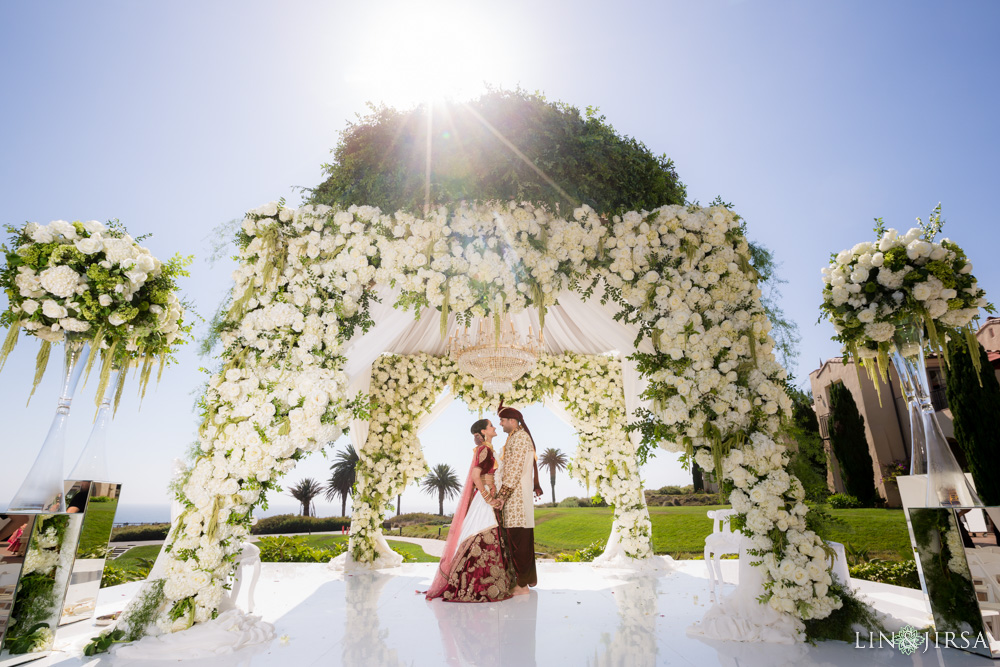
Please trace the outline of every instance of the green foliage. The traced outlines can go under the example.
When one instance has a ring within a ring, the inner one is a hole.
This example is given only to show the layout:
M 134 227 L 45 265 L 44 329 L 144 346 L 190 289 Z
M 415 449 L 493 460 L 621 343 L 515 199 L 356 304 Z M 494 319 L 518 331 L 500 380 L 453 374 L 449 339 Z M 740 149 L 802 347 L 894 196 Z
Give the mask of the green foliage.
M 107 496 L 94 496 L 90 498 L 90 503 L 110 503 L 115 502 L 115 499 L 111 498 Z
M 591 498 L 567 497 L 557 504 L 558 507 L 591 507 Z
M 796 444 L 791 454 L 787 471 L 801 481 L 806 495 L 806 499 L 813 502 L 823 502 L 829 494 L 827 483 L 827 455 L 819 431 L 817 418 L 812 406 L 812 396 L 790 386 L 787 391 L 793 402 L 791 418 L 787 420 L 783 427 L 783 434 Z
M 50 627 L 48 622 L 52 614 L 54 603 L 54 592 L 55 578 L 37 572 L 33 572 L 21 578 L 17 586 L 17 593 L 10 617 L 11 624 L 2 646 L 12 653 L 22 653 L 30 651 L 40 637 L 39 630 Z
M 592 543 L 588 546 L 570 553 L 562 553 L 556 556 L 556 562 L 591 562 L 603 553 L 605 546 L 604 542 L 597 541 Z
M 849 567 L 851 577 L 860 579 L 916 589 L 920 589 L 920 585 L 915 560 L 892 562 L 875 559 Z
M 110 541 L 115 542 L 127 542 L 142 541 L 165 540 L 170 528 L 170 523 L 161 523 L 136 526 L 113 527 Z
M 340 496 L 342 503 L 342 515 L 346 515 L 346 501 L 349 496 L 353 496 L 356 480 L 356 470 L 359 457 L 353 445 L 348 443 L 345 450 L 337 452 L 333 463 L 330 468 L 332 473 L 326 485 L 325 497 L 331 501 Z
M 667 485 L 659 489 L 657 493 L 664 495 L 673 495 L 690 494 L 694 492 L 693 485 L 682 486 L 674 485 Z
M 261 537 L 256 543 L 261 551 L 260 557 L 262 562 L 304 562 L 315 563 L 326 562 L 346 551 L 347 547 L 344 542 L 335 542 L 327 548 L 316 548 L 309 546 L 301 536 L 275 536 L 273 537 Z
M 350 526 L 350 517 L 308 517 L 286 514 L 262 518 L 251 528 L 251 534 L 262 535 L 296 533 L 314 533 L 338 531 Z
M 310 517 L 312 514 L 311 508 L 313 499 L 323 493 L 323 487 L 315 480 L 311 478 L 304 478 L 289 489 L 289 494 L 301 504 L 302 508 L 301 516 Z
M 911 524 L 928 596 L 934 616 L 937 632 L 960 631 L 964 627 L 979 628 L 983 621 L 967 564 L 962 540 L 953 511 L 948 508 L 910 508 Z
M 343 206 L 368 205 L 387 211 L 423 212 L 427 194 L 431 206 L 467 200 L 525 201 L 563 210 L 585 204 L 606 215 L 685 202 L 685 189 L 666 155 L 656 156 L 638 140 L 618 135 L 597 110 L 590 107 L 583 113 L 568 104 L 547 102 L 541 95 L 521 91 L 491 90 L 478 99 L 462 104 L 423 106 L 404 112 L 384 106 L 370 106 L 370 113 L 347 125 L 334 152 L 334 162 L 323 166 L 327 179 L 310 192 L 309 203 Z M 428 134 L 430 139 L 429 193 L 425 192 Z
M 849 565 L 854 566 L 869 562 L 870 560 L 870 549 L 856 546 L 850 542 L 845 545 L 845 554 Z
M 137 597 L 119 619 L 115 628 L 92 639 L 84 648 L 84 655 L 89 657 L 101 653 L 107 652 L 113 644 L 137 641 L 144 636 L 146 628 L 153 622 L 164 600 L 163 588 L 166 580 L 161 579 L 153 582 L 143 588 Z
M 569 462 L 567 456 L 558 449 L 549 447 L 545 450 L 538 460 L 538 465 L 539 469 L 548 467 L 550 474 L 550 479 L 552 495 L 552 502 L 556 504 L 555 489 L 556 475 L 558 471 L 566 469 Z
M 874 506 L 880 499 L 874 482 L 874 467 L 865 434 L 864 420 L 849 389 L 839 382 L 829 386 L 831 413 L 829 418 L 831 447 L 839 463 L 846 492 L 856 497 L 862 505 L 867 507 Z
M 849 587 L 835 580 L 830 587 L 830 594 L 842 600 L 842 607 L 824 618 L 805 620 L 807 640 L 811 642 L 831 640 L 838 641 L 853 642 L 857 631 L 889 634 L 887 630 L 874 609 L 857 597 Z
M 461 493 L 462 486 L 453 468 L 447 464 L 437 464 L 420 484 L 425 492 L 432 495 L 437 493 L 439 501 L 439 515 L 444 516 L 443 504 L 446 497 L 450 498 Z
M 101 588 L 120 585 L 131 582 L 144 580 L 148 577 L 150 568 L 141 566 L 125 567 L 115 564 L 114 560 L 106 562 L 101 582 Z
M 424 524 L 441 525 L 448 525 L 452 518 L 439 515 L 426 513 L 405 513 L 400 515 L 389 518 L 386 522 L 393 528 L 404 526 Z
M 986 352 L 981 345 L 977 345 L 980 359 L 981 374 L 974 367 L 965 341 L 951 340 L 949 346 L 951 364 L 947 373 L 947 397 L 953 416 L 955 438 L 965 454 L 978 494 L 987 506 L 1000 505 L 1000 481 L 995 473 L 1000 469 L 1000 434 L 994 421 L 982 417 L 1000 415 L 1000 386 Z
M 846 520 L 841 517 L 832 515 L 824 505 L 811 504 L 807 502 L 809 507 L 809 511 L 806 515 L 806 520 L 807 528 L 812 531 L 825 540 L 838 541 L 829 535 L 834 528 L 844 528 L 848 525 Z
M 862 504 L 857 497 L 849 494 L 836 493 L 831 495 L 826 500 L 833 509 L 849 509 L 862 507 Z

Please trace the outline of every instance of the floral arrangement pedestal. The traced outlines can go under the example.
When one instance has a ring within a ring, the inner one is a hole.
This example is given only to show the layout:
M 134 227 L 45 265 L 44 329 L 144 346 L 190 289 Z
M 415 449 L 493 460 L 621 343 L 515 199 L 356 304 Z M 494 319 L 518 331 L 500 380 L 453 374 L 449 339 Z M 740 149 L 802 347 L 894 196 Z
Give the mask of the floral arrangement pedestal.
M 1000 588 L 995 579 L 1000 572 L 1000 563 L 993 564 L 990 552 L 975 543 L 962 526 L 962 515 L 975 508 L 930 507 L 926 508 L 911 508 L 907 513 L 914 537 L 914 549 L 923 574 L 924 592 L 933 616 L 938 646 L 943 636 L 946 647 L 955 648 L 995 659 L 1000 657 L 1000 628 L 995 620 L 995 605 L 985 601 L 994 599 Z
M 22 558 L 9 558 L 14 566 L 20 565 L 18 579 L 14 592 L 13 603 L 3 631 L 0 635 L 0 667 L 7 667 L 44 657 L 51 652 L 65 597 L 70 580 L 82 523 L 83 515 L 64 513 L 42 514 L 20 514 L 29 517 L 30 529 L 25 529 L 27 547 Z M 8 513 L 7 518 L 20 515 Z

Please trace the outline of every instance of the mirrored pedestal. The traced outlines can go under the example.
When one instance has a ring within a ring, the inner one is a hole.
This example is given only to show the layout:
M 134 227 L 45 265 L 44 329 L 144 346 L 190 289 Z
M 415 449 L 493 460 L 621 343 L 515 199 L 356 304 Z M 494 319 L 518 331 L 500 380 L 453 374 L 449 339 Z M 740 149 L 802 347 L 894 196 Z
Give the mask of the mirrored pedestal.
M 915 550 L 923 575 L 927 598 L 934 619 L 937 646 L 956 648 L 1000 660 L 1000 548 L 995 533 L 978 534 L 969 528 L 974 513 L 985 509 L 953 507 L 927 508 L 910 507 L 908 512 Z M 987 516 L 1000 518 L 999 508 L 985 508 Z

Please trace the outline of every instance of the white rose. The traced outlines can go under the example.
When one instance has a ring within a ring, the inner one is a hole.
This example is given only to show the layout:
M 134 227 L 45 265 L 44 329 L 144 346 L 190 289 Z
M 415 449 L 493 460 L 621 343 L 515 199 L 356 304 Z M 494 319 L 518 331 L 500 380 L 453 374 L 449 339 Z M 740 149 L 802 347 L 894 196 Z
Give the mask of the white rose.
M 30 315 L 34 313 L 39 307 L 39 303 L 31 299 L 26 299 L 22 305 L 22 309 L 26 314 Z
M 30 223 L 26 230 L 30 238 L 37 243 L 51 243 L 54 239 L 54 232 L 47 226 L 38 225 L 37 223 Z
M 94 220 L 90 220 L 82 223 L 86 231 L 91 234 L 99 234 L 105 232 L 107 228 L 101 222 Z
M 95 235 L 88 238 L 82 238 L 75 241 L 74 245 L 80 252 L 86 255 L 95 254 L 103 249 L 103 241 L 99 235 Z
M 54 319 L 65 318 L 67 314 L 67 309 L 56 302 L 52 300 L 45 300 L 42 304 L 42 313 L 46 316 Z
M 117 313 L 112 313 L 109 317 L 109 323 L 113 326 L 119 326 L 125 323 L 126 320 L 123 318 Z
M 109 295 L 103 294 L 98 297 L 99 304 L 104 307 L 110 306 L 112 304 L 113 300 Z
M 77 233 L 75 227 L 69 222 L 61 220 L 50 222 L 49 227 L 53 232 L 60 234 L 68 240 L 75 240 L 77 237 Z

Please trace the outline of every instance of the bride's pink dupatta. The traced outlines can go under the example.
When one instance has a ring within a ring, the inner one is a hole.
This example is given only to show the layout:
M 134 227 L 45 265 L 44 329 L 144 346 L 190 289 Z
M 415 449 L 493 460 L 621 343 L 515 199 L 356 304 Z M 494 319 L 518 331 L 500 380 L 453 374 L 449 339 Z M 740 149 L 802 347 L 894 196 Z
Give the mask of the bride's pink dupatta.
M 430 588 L 425 595 L 428 600 L 441 596 L 447 585 L 447 581 L 461 534 L 462 526 L 476 488 L 473 479 L 473 472 L 477 463 L 474 449 L 472 460 L 464 489 L 459 501 L 450 526 L 447 539 L 437 572 Z M 485 442 L 481 434 L 475 434 L 475 445 L 476 449 Z

